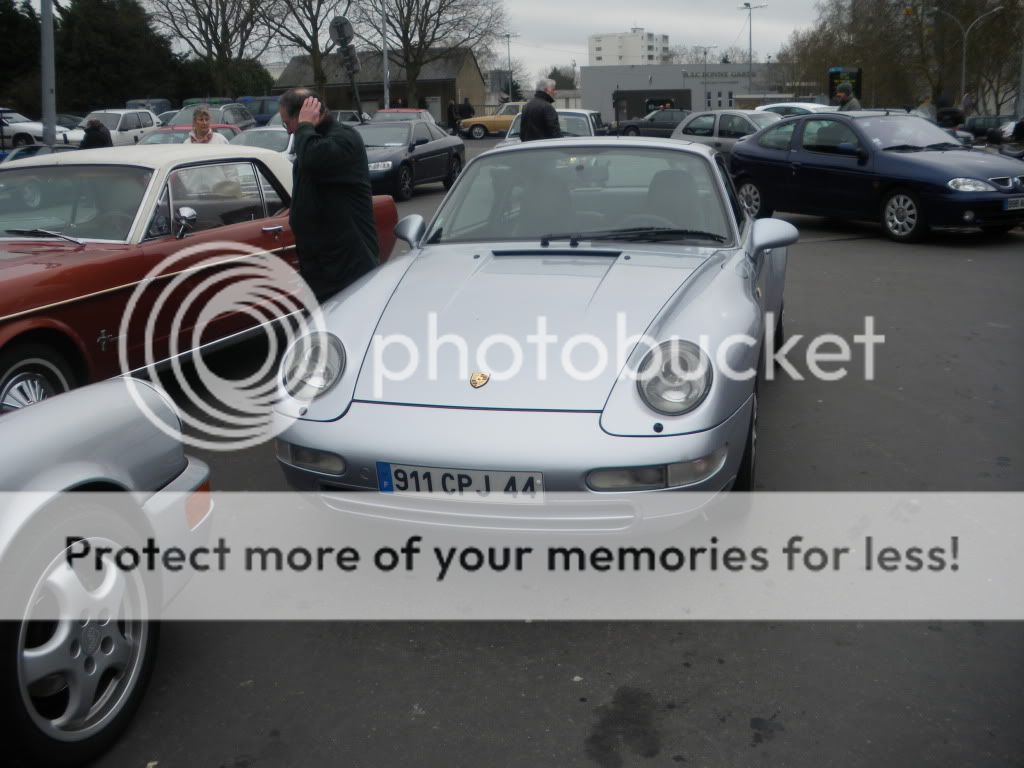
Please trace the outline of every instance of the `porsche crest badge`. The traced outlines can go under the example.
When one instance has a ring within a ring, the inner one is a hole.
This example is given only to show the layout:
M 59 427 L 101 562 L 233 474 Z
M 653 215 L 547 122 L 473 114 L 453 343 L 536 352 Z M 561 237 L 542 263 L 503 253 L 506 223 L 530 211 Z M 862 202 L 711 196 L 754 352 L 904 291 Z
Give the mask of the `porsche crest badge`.
M 470 378 L 470 383 L 473 388 L 480 388 L 487 384 L 490 378 L 490 374 L 480 371 L 473 373 Z

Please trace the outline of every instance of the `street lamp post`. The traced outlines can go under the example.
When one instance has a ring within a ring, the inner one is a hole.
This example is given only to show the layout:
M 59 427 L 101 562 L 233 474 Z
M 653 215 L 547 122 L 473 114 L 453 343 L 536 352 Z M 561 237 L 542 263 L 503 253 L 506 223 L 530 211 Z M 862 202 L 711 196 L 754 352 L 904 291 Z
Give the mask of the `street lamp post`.
M 741 3 L 738 9 L 748 11 L 748 93 L 752 93 L 752 10 L 768 7 L 766 2 L 758 5 L 754 5 L 750 1 Z
M 970 25 L 965 28 L 958 18 L 952 14 L 937 7 L 933 7 L 934 11 L 945 15 L 952 19 L 960 29 L 963 35 L 962 50 L 961 85 L 960 94 L 966 93 L 966 73 L 967 53 L 968 37 L 972 29 L 982 20 L 988 16 L 1002 10 L 1003 6 L 999 6 L 980 15 L 973 20 Z
M 704 96 L 703 94 L 704 109 L 710 108 L 710 102 L 707 87 L 707 63 L 708 51 L 712 49 L 717 49 L 717 45 L 711 46 L 696 46 L 703 49 L 704 57 L 704 73 L 703 86 Z
M 512 102 L 513 96 L 513 75 L 511 59 L 510 44 L 512 38 L 517 38 L 521 35 L 517 33 L 512 33 L 506 32 L 505 35 L 507 44 L 508 68 L 508 73 L 509 77 L 508 82 L 508 100 Z

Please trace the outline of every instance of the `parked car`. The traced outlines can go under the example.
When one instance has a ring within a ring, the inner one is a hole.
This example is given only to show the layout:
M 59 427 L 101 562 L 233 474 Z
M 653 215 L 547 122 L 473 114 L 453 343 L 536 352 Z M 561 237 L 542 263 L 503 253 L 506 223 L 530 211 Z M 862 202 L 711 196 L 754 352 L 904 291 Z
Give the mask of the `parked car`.
M 383 122 L 422 120 L 429 122 L 436 122 L 432 114 L 427 109 L 399 108 L 383 108 L 376 111 L 372 117 L 372 121 Z
M 327 334 L 299 339 L 282 360 L 277 410 L 290 424 L 279 436 L 278 459 L 291 485 L 307 490 L 366 490 L 335 499 L 338 508 L 432 523 L 468 526 L 587 528 L 606 524 L 579 503 L 554 520 L 500 503 L 537 501 L 553 491 L 591 492 L 595 500 L 626 492 L 684 488 L 708 491 L 752 487 L 756 456 L 759 343 L 730 349 L 736 377 L 723 371 L 714 347 L 733 334 L 781 334 L 780 318 L 788 247 L 798 237 L 795 227 L 779 220 L 753 221 L 738 206 L 724 162 L 705 146 L 667 140 L 598 137 L 530 142 L 491 151 L 472 159 L 427 226 L 418 214 L 402 219 L 395 231 L 412 252 L 387 264 L 371 282 L 349 288 L 325 313 Z M 457 360 L 478 360 L 496 337 L 513 349 L 539 332 L 541 317 L 547 338 L 567 346 L 500 354 L 500 370 L 473 370 Z M 581 338 L 615 352 L 586 355 L 586 370 L 563 365 L 569 340 Z M 373 346 L 400 333 L 407 342 L 398 354 Z M 420 351 L 419 365 L 406 366 L 401 376 L 388 376 L 398 359 L 416 358 L 409 350 Z M 485 493 L 500 506 L 467 503 Z M 348 361 L 328 369 L 315 363 L 328 358 Z M 432 338 L 448 349 L 436 361 Z
M 154 360 L 165 360 L 175 340 L 181 350 L 191 350 L 195 343 L 188 332 L 195 317 L 183 317 L 178 338 L 172 341 L 169 320 L 154 328 L 152 337 L 140 326 L 126 340 L 127 369 L 119 363 L 119 330 L 131 292 L 124 287 L 137 285 L 162 260 L 189 248 L 180 268 L 198 267 L 179 288 L 185 293 L 217 269 L 203 247 L 228 241 L 273 253 L 292 265 L 296 264 L 288 213 L 292 183 L 292 164 L 280 153 L 234 145 L 175 145 L 86 150 L 34 158 L 0 167 L 0 286 L 0 411 L 16 408 L 84 384 L 143 367 L 145 345 L 149 342 Z M 389 255 L 394 243 L 395 204 L 389 196 L 373 199 L 382 259 Z M 252 320 L 237 314 L 213 320 L 201 344 L 244 330 Z
M 443 183 L 445 189 L 450 189 L 465 163 L 465 146 L 461 138 L 452 136 L 432 122 L 419 120 L 376 122 L 354 126 L 364 141 L 368 158 L 371 182 L 376 193 L 390 194 L 398 201 L 409 200 L 416 185 L 439 181 Z
M 478 140 L 484 138 L 490 134 L 506 134 L 514 119 L 526 105 L 526 101 L 506 102 L 492 115 L 477 115 L 473 117 L 460 120 L 459 125 L 459 133 Z
M 978 227 L 990 232 L 1005 232 L 1024 222 L 1024 162 L 970 149 L 956 142 L 938 126 L 918 116 L 863 111 L 790 117 L 735 145 L 730 165 L 741 201 L 751 216 L 764 217 L 778 211 L 881 221 L 885 233 L 896 241 L 917 241 L 930 229 L 946 227 Z
M 147 109 L 155 113 L 160 113 L 174 109 L 172 103 L 169 99 L 163 98 L 148 98 L 142 99 L 129 100 L 125 104 L 125 108 L 130 109 Z
M 41 144 L 34 144 L 20 147 L 9 152 L 0 162 L 4 164 L 37 156 L 56 152 L 71 151 L 78 149 L 77 145 L 72 144 L 68 145 L 59 144 L 52 146 Z
M 161 124 L 159 118 L 151 111 L 147 109 L 109 109 L 91 112 L 83 120 L 82 125 L 93 119 L 98 120 L 109 130 L 113 146 L 125 146 L 139 143 L 143 138 L 157 129 Z
M 241 132 L 258 124 L 252 114 L 244 105 L 236 103 L 229 103 L 215 106 L 205 105 L 209 111 L 211 123 L 235 125 Z M 194 111 L 200 104 L 194 104 L 183 107 L 171 118 L 170 125 L 192 125 Z
M 654 110 L 642 118 L 622 121 L 616 124 L 615 133 L 626 136 L 647 136 L 669 138 L 677 125 L 689 114 L 691 110 L 670 108 Z
M 169 126 L 173 124 L 170 122 L 171 118 L 179 111 L 176 109 L 166 111 L 162 112 L 157 116 L 163 126 Z
M 335 120 L 347 124 L 360 124 L 358 113 L 354 110 L 332 110 L 331 112 Z M 279 127 L 284 125 L 279 113 L 273 116 L 267 123 L 267 127 Z M 363 122 L 371 122 L 371 116 L 363 111 Z
M 292 150 L 293 138 L 284 127 L 266 126 L 255 128 L 242 132 L 231 138 L 231 143 L 243 146 L 260 147 L 283 153 L 289 156 L 293 154 Z
M 58 113 L 56 117 L 57 125 L 71 130 L 79 128 L 84 118 L 83 116 L 74 114 L 62 113 Z
M 692 141 L 712 146 L 728 158 L 736 142 L 782 119 L 778 113 L 767 111 L 729 109 L 691 113 L 672 133 L 671 138 Z
M 193 106 L 203 104 L 210 106 L 219 106 L 236 103 L 235 99 L 228 97 L 191 97 L 183 100 L 182 107 Z
M 15 111 L 0 107 L 0 150 L 5 150 L 13 148 L 35 144 L 42 144 L 44 129 L 42 122 L 34 121 Z M 56 143 L 78 145 L 84 137 L 84 131 L 76 129 L 69 129 L 57 124 L 56 129 Z
M 189 580 L 191 570 L 156 572 L 154 583 L 105 562 L 102 569 L 68 567 L 68 534 L 116 548 L 140 546 L 148 536 L 162 549 L 176 546 L 187 552 L 208 545 L 212 519 L 207 465 L 183 452 L 180 441 L 157 426 L 161 421 L 172 429 L 181 427 L 170 399 L 148 383 L 117 378 L 0 418 L 0 442 L 18 449 L 6 451 L 0 470 L 0 488 L 5 494 L 0 511 L 0 578 L 9 610 L 21 619 L 0 623 L 0 708 L 5 724 L 5 762 L 45 766 L 75 766 L 90 763 L 115 741 L 140 705 L 155 663 L 160 624 L 147 618 L 173 598 Z M 150 411 L 151 421 L 137 402 Z
M 245 96 L 239 97 L 238 102 L 246 106 L 255 119 L 258 126 L 266 125 L 271 118 L 278 113 L 279 105 L 279 96 Z
M 180 144 L 186 141 L 192 130 L 192 124 L 187 125 L 165 126 L 149 134 L 139 143 L 143 145 L 164 144 Z M 211 124 L 210 129 L 223 136 L 230 141 L 230 140 L 241 133 L 237 126 L 224 124 Z
M 600 113 L 594 110 L 574 109 L 557 109 L 558 122 L 563 137 L 583 137 L 599 135 L 599 127 L 606 129 L 601 122 Z M 504 141 L 500 142 L 496 147 L 501 147 L 521 143 L 520 131 L 522 112 L 515 116 Z
M 838 107 L 830 105 L 807 102 L 780 102 L 771 104 L 761 105 L 755 108 L 756 111 L 762 111 L 773 112 L 782 116 L 786 116 L 807 114 L 823 112 L 833 112 L 838 111 Z
M 998 128 L 1008 121 L 1012 123 L 1014 119 L 1014 115 L 973 115 L 966 118 L 964 125 L 964 130 L 972 134 L 975 138 L 983 140 L 987 137 L 989 131 L 994 128 Z

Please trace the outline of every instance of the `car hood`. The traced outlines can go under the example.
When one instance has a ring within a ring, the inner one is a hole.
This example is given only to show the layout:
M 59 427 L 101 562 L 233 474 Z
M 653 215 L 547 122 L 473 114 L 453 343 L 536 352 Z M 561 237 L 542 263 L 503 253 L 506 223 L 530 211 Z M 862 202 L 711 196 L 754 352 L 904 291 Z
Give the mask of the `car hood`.
M 947 151 L 896 152 L 889 151 L 884 153 L 889 163 L 906 168 L 917 168 L 926 167 L 949 178 L 963 177 L 985 179 L 1002 176 L 1018 176 L 1024 174 L 1024 163 L 1015 159 L 978 150 L 952 149 Z
M 81 246 L 62 240 L 47 239 L 39 240 L 0 238 L 0 282 L 6 287 L 0 294 L 0 317 L 47 305 L 109 287 L 109 273 L 100 266 L 130 246 L 107 243 L 86 243 Z
M 654 246 L 625 249 L 626 244 L 602 243 L 576 249 L 540 248 L 534 242 L 488 246 L 427 246 L 412 264 L 386 306 L 362 365 L 354 396 L 359 400 L 435 406 L 508 409 L 601 410 L 631 349 L 629 337 L 643 334 L 673 294 L 715 250 L 708 248 L 661 248 Z M 572 338 L 577 341 L 570 360 L 583 375 L 571 373 L 561 362 Z M 470 385 L 470 375 L 480 370 L 490 375 L 490 382 L 477 388 Z M 511 346 L 523 351 L 518 374 L 507 377 L 505 373 L 518 365 Z M 599 343 L 608 351 L 608 364 L 601 366 L 595 347 Z M 410 349 L 417 349 L 418 365 L 411 367 Z M 460 365 L 462 343 L 467 351 L 465 366 Z M 546 347 L 539 337 L 546 333 L 549 340 Z

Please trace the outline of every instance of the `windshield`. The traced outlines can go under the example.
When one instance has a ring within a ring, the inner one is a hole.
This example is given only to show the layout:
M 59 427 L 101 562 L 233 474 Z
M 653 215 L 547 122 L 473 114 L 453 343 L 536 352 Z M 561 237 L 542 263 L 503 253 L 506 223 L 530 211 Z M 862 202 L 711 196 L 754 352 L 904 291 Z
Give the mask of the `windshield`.
M 191 125 L 193 122 L 193 115 L 194 111 L 199 105 L 191 105 L 183 108 L 176 113 L 167 124 L 174 125 Z M 224 123 L 223 114 L 220 108 L 209 107 L 210 123 Z
M 925 119 L 914 115 L 886 115 L 858 118 L 856 123 L 875 147 L 882 149 L 901 147 L 914 148 L 924 148 L 933 145 L 954 143 L 953 138 L 941 128 Z
M 758 112 L 754 113 L 749 113 L 748 116 L 760 129 L 779 121 L 781 116 L 773 112 Z
M 250 130 L 239 134 L 231 139 L 230 143 L 240 145 L 264 148 L 282 152 L 288 148 L 290 137 L 286 130 L 274 130 L 262 131 Z
M 484 155 L 470 164 L 436 215 L 426 240 L 431 243 L 524 240 L 540 241 L 546 236 L 564 233 L 607 240 L 636 238 L 638 231 L 657 231 L 668 239 L 728 242 L 733 238 L 711 164 L 697 154 L 669 149 L 617 147 L 541 148 Z M 691 237 L 666 230 L 684 230 L 703 235 Z
M 102 112 L 92 112 L 81 122 L 84 127 L 90 120 L 94 119 L 98 120 L 101 124 L 109 130 L 116 130 L 119 124 L 122 115 L 118 113 Z
M 401 146 L 409 143 L 409 128 L 404 125 L 358 125 L 353 127 L 361 134 L 366 147 L 392 147 Z
M 383 122 L 408 121 L 422 119 L 427 119 L 425 114 L 417 112 L 392 112 L 378 111 L 372 118 L 374 121 Z
M 141 205 L 152 176 L 152 170 L 128 166 L 101 165 L 35 166 L 0 171 L 0 238 L 19 237 L 9 230 L 45 230 L 75 238 L 125 241 Z
M 6 122 L 12 124 L 17 123 L 32 122 L 26 117 L 18 113 L 12 112 L 2 112 L 0 115 Z

